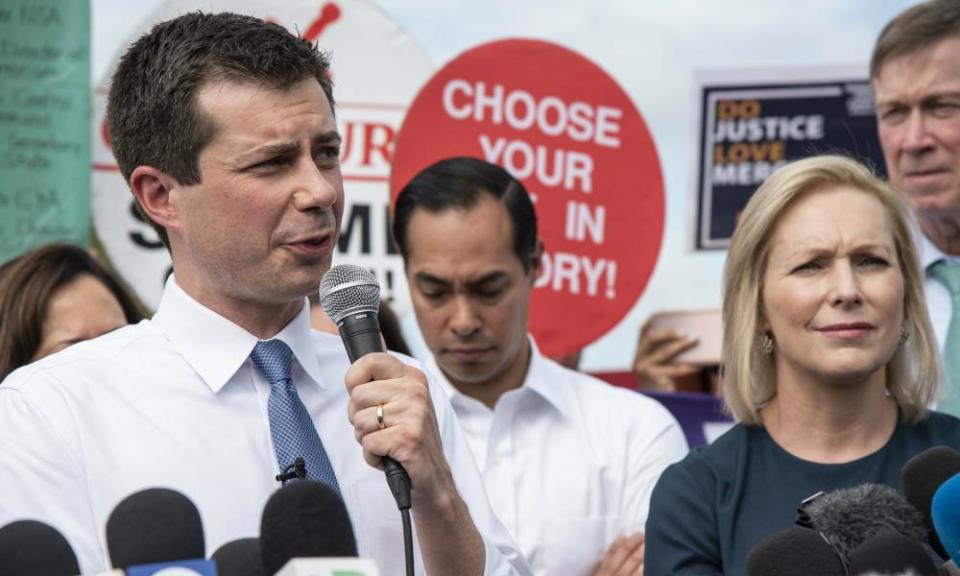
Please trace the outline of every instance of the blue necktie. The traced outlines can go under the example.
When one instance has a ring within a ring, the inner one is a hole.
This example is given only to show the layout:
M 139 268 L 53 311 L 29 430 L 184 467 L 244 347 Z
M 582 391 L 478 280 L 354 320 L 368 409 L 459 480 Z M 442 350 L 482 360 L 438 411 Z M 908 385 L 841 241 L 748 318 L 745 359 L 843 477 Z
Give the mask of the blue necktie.
M 943 356 L 947 378 L 947 388 L 937 409 L 955 416 L 960 416 L 960 265 L 948 263 L 942 260 L 930 267 L 931 274 L 941 281 L 947 288 L 951 295 L 952 309 L 951 317 L 943 349 Z
M 269 422 L 280 472 L 286 472 L 293 465 L 296 458 L 303 457 L 308 478 L 325 483 L 339 493 L 339 487 L 332 466 L 311 418 L 299 397 L 291 377 L 292 350 L 281 340 L 259 341 L 251 354 L 251 359 L 272 386 L 268 404 Z

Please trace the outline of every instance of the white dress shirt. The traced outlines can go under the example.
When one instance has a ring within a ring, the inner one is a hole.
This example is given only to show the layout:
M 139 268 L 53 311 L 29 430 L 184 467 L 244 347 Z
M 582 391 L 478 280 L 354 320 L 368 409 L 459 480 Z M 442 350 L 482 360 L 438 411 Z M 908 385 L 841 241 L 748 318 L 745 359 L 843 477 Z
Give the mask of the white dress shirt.
M 0 525 L 21 518 L 35 518 L 58 528 L 73 546 L 84 572 L 99 572 L 109 565 L 105 536 L 105 522 L 116 504 L 131 493 L 149 487 L 168 487 L 184 493 L 197 505 L 203 521 L 208 554 L 227 541 L 258 535 L 261 511 L 267 499 L 279 486 L 267 410 L 270 386 L 248 358 L 258 338 L 190 298 L 171 277 L 155 317 L 74 346 L 12 373 L 0 388 Z M 308 306 L 275 337 L 287 343 L 294 353 L 293 380 L 326 448 L 353 524 L 360 556 L 374 559 L 383 575 L 404 574 L 401 519 L 382 472 L 366 464 L 348 417 L 344 375 L 349 363 L 340 338 L 310 329 Z M 506 530 L 494 517 L 463 434 L 441 389 L 431 380 L 431 392 L 444 451 L 460 493 L 485 541 L 486 574 L 529 573 Z M 423 563 L 417 551 L 417 570 L 423 574 Z
M 943 260 L 955 264 L 960 264 L 960 257 L 944 255 L 921 231 L 915 235 L 920 253 L 920 264 L 925 275 L 924 282 L 924 290 L 930 319 L 932 323 L 936 339 L 942 352 L 946 341 L 947 332 L 952 316 L 952 299 L 948 289 L 942 282 L 933 275 L 931 268 L 938 261 Z
M 591 574 L 616 536 L 641 530 L 646 522 L 651 492 L 663 469 L 687 455 L 688 447 L 681 429 L 672 415 L 660 403 L 631 391 L 619 389 L 584 374 L 569 370 L 542 356 L 531 336 L 532 357 L 523 386 L 500 396 L 493 411 L 481 402 L 454 389 L 432 358 L 427 366 L 447 390 L 483 476 L 491 504 L 518 544 L 537 574 L 572 576 Z

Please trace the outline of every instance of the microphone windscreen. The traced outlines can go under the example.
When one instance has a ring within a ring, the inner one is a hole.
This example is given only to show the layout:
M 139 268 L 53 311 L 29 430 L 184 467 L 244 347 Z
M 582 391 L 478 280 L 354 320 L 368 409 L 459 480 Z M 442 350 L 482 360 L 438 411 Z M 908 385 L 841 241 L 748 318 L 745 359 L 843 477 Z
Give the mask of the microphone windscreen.
M 932 520 L 938 537 L 950 559 L 956 562 L 960 556 L 960 474 L 956 474 L 943 483 L 935 493 L 932 500 L 931 510 Z
M 823 494 L 811 500 L 804 508 L 813 529 L 819 532 L 845 557 L 869 538 L 894 531 L 917 541 L 927 541 L 928 533 L 924 526 L 922 515 L 895 490 L 889 486 L 876 484 L 864 484 Z
M 960 471 L 960 452 L 945 446 L 935 446 L 919 453 L 910 459 L 904 466 L 901 472 L 901 477 L 904 496 L 924 517 L 924 524 L 930 534 L 930 543 L 940 556 L 947 557 L 947 553 L 934 530 L 931 514 L 932 501 L 935 493 L 941 485 Z
M 275 574 L 292 558 L 328 557 L 357 557 L 356 543 L 350 519 L 344 503 L 338 494 L 325 484 L 308 480 L 302 480 L 289 483 L 275 492 L 266 503 L 261 520 L 260 545 L 264 571 L 269 575 Z
M 748 576 L 807 576 L 815 574 L 819 576 L 844 576 L 845 572 L 843 562 L 833 548 L 825 541 L 821 535 L 810 529 L 794 526 L 770 535 L 751 549 L 747 557 L 746 566 Z
M 922 545 L 917 541 L 902 535 L 890 532 L 876 536 L 866 541 L 851 553 L 849 559 L 850 576 L 873 574 L 880 576 L 908 574 L 915 576 L 937 576 L 938 570 Z
M 110 514 L 106 527 L 107 547 L 113 567 L 123 569 L 135 565 L 205 558 L 205 543 L 201 519 L 198 510 L 191 500 L 179 492 L 164 488 L 151 488 L 134 493 L 122 500 Z
M 80 572 L 78 561 L 70 545 L 59 531 L 45 523 L 33 520 L 20 520 L 8 524 L 0 528 L 0 576 L 72 576 Z
M 260 542 L 258 538 L 245 538 L 227 542 L 216 550 L 211 557 L 216 564 L 219 576 L 269 576 L 264 572 L 260 547 Z

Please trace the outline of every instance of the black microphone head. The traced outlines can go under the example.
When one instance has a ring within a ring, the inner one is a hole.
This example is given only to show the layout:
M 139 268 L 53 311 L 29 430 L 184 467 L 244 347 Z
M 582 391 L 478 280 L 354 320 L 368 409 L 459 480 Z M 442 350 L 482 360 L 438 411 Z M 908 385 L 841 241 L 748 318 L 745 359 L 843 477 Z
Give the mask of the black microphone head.
M 227 542 L 215 551 L 211 557 L 216 564 L 218 576 L 271 576 L 264 572 L 259 538 L 244 538 Z
M 864 484 L 859 486 L 838 490 L 820 495 L 809 502 L 804 507 L 813 529 L 821 533 L 844 557 L 848 557 L 853 550 L 869 538 L 893 531 L 918 541 L 926 541 L 929 532 L 924 528 L 922 515 L 891 487 L 877 484 Z
M 358 312 L 369 312 L 375 314 L 379 311 L 380 295 L 380 287 L 374 275 L 367 269 L 360 266 L 348 264 L 343 264 L 331 267 L 322 278 L 319 289 L 319 297 L 321 306 L 329 318 L 338 325 L 346 315 Z
M 357 557 L 356 543 L 350 519 L 344 503 L 340 496 L 324 483 L 307 480 L 300 480 L 289 483 L 275 492 L 266 503 L 261 520 L 260 545 L 264 571 L 269 575 L 275 574 L 292 558 L 324 557 Z
M 850 554 L 849 561 L 850 576 L 858 576 L 872 574 L 879 576 L 909 574 L 916 576 L 937 576 L 938 570 L 924 548 L 919 542 L 901 534 L 890 532 L 873 537 L 863 543 Z
M 123 499 L 110 514 L 106 527 L 107 548 L 113 567 L 123 569 L 133 565 L 205 558 L 205 541 L 199 512 L 191 500 L 176 490 L 162 488 L 152 488 L 139 491 Z
M 929 542 L 941 557 L 946 559 L 949 555 L 938 538 L 932 522 L 931 507 L 934 495 L 941 485 L 960 471 L 960 453 L 946 446 L 935 446 L 919 453 L 910 459 L 902 468 L 901 476 L 904 498 L 923 514 L 924 524 L 930 535 Z
M 767 537 L 751 549 L 746 560 L 747 576 L 843 576 L 845 572 L 843 563 L 836 551 L 827 543 L 821 535 L 810 529 L 794 526 L 775 533 Z
M 80 573 L 78 561 L 70 545 L 58 530 L 42 522 L 34 520 L 19 520 L 5 525 L 0 530 L 0 576 L 73 576 Z

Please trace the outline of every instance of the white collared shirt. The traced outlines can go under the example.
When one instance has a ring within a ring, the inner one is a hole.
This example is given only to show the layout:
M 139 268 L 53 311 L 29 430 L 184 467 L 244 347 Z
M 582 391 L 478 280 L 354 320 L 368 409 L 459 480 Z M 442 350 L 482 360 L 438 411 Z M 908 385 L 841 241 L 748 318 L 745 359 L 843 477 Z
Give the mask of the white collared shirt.
M 482 473 L 491 504 L 518 544 L 537 574 L 591 575 L 615 537 L 641 530 L 646 522 L 651 492 L 663 469 L 684 457 L 689 449 L 677 421 L 661 404 L 632 391 L 618 389 L 589 376 L 565 368 L 541 355 L 531 337 L 531 359 L 524 385 L 501 395 L 493 411 L 481 402 L 456 390 L 441 372 L 434 359 L 427 361 L 428 368 L 446 388 Z
M 937 341 L 942 352 L 945 345 L 948 328 L 952 317 L 952 298 L 946 286 L 933 275 L 931 268 L 937 261 L 944 260 L 950 263 L 960 265 L 960 257 L 944 255 L 920 230 L 915 235 L 920 253 L 920 264 L 924 273 L 924 289 L 929 315 Z
M 184 493 L 197 505 L 203 521 L 208 555 L 229 540 L 258 535 L 262 507 L 279 485 L 267 409 L 270 386 L 248 358 L 258 338 L 193 300 L 170 279 L 155 318 L 71 347 L 12 373 L 0 388 L 0 525 L 21 518 L 39 519 L 59 529 L 72 545 L 84 572 L 99 572 L 109 565 L 104 524 L 116 504 L 131 493 L 150 487 L 168 487 Z M 344 373 L 350 364 L 338 337 L 310 330 L 308 306 L 275 337 L 288 344 L 294 353 L 293 380 L 326 448 L 353 524 L 360 556 L 374 559 L 383 575 L 404 574 L 401 519 L 382 472 L 366 464 L 348 417 Z M 486 574 L 528 573 L 509 535 L 492 513 L 466 442 L 442 390 L 431 380 L 431 393 L 446 457 L 460 493 L 486 542 Z M 424 569 L 417 552 L 418 574 Z

